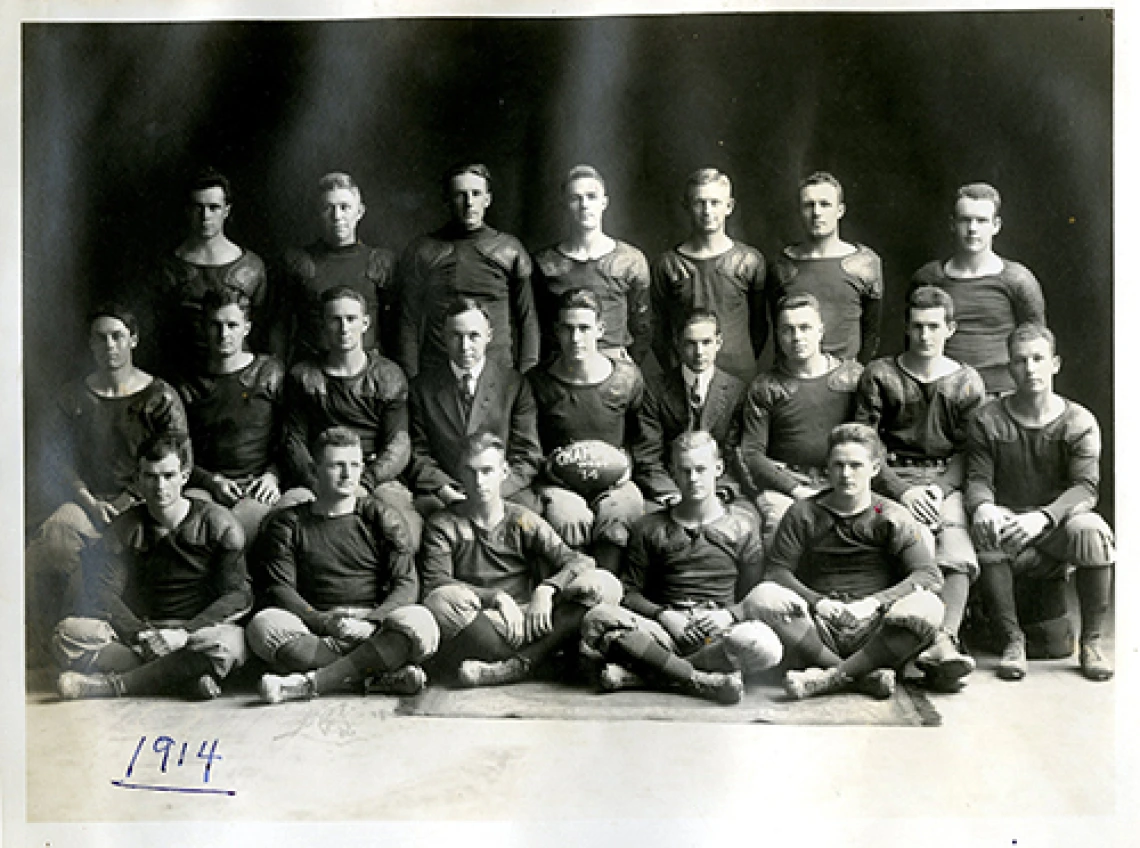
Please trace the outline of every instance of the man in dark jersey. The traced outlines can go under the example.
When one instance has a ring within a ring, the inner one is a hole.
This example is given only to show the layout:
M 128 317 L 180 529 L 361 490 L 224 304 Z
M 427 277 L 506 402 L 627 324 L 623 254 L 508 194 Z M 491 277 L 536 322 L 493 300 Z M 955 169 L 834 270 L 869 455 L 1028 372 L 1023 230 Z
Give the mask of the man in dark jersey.
M 425 533 L 421 567 L 425 604 L 436 617 L 444 643 L 435 667 L 446 677 L 454 671 L 461 686 L 498 685 L 526 680 L 552 654 L 577 642 L 583 617 L 589 608 L 600 602 L 618 603 L 621 596 L 621 584 L 612 574 L 595 568 L 593 559 L 568 547 L 543 519 L 526 507 L 503 500 L 501 490 L 510 473 L 503 442 L 491 433 L 477 433 L 464 440 L 459 474 L 468 497 L 431 517 Z
M 243 629 L 236 623 L 250 608 L 252 600 L 244 555 L 244 538 L 239 524 L 225 507 L 183 495 L 191 467 L 190 443 L 183 434 L 164 434 L 145 441 L 138 450 L 138 484 L 144 500 L 115 519 L 85 563 L 90 591 L 77 616 L 64 619 L 56 629 L 54 647 L 57 660 L 68 669 L 58 678 L 58 691 L 62 699 L 178 694 L 211 699 L 220 695 L 219 680 L 244 663 L 248 654 Z
M 286 279 L 279 297 L 285 305 L 278 331 L 285 339 L 278 345 L 286 352 L 287 362 L 318 358 L 324 351 L 323 317 L 320 297 L 324 291 L 337 286 L 350 286 L 365 297 L 371 325 L 363 340 L 366 350 L 377 346 L 378 336 L 388 339 L 389 357 L 394 346 L 394 326 L 391 314 L 395 255 L 391 250 L 369 246 L 358 240 L 357 228 L 366 211 L 359 187 L 349 174 L 335 172 L 323 175 L 318 184 L 322 235 L 307 247 L 287 250 L 284 261 Z
M 400 515 L 377 499 L 359 496 L 359 482 L 364 466 L 360 438 L 346 427 L 332 427 L 320 434 L 314 446 L 317 478 L 314 501 L 272 515 L 254 552 L 252 570 L 261 608 L 248 625 L 248 639 L 252 652 L 286 675 L 264 674 L 258 687 L 262 700 L 273 703 L 359 688 L 371 679 L 367 688 L 391 694 L 415 694 L 427 680 L 420 663 L 434 653 L 439 643 L 438 627 L 428 610 L 417 604 L 419 584 L 410 537 Z
M 1006 394 L 1015 387 L 1008 368 L 1007 337 L 1016 326 L 1025 322 L 1045 323 L 1045 302 L 1039 282 L 1025 266 L 997 255 L 993 249 L 993 239 L 1001 230 L 1001 198 L 996 189 L 986 183 L 973 183 L 961 187 L 958 191 L 950 226 L 955 242 L 953 257 L 946 261 L 934 260 L 918 270 L 911 281 L 911 288 L 932 285 L 945 289 L 954 300 L 957 330 L 946 346 L 946 356 L 973 367 L 983 376 L 989 395 Z
M 947 292 L 935 287 L 922 287 L 911 292 L 906 311 L 907 350 L 900 355 L 876 360 L 866 366 L 860 381 L 855 419 L 876 429 L 888 452 L 874 488 L 907 507 L 927 533 L 943 578 L 942 598 L 946 614 L 935 642 L 915 662 L 933 688 L 955 691 L 975 666 L 973 659 L 963 653 L 958 638 L 971 584 L 979 575 L 977 556 L 970 538 L 963 496 L 967 426 L 985 399 L 985 386 L 978 372 L 943 355 L 946 343 L 955 331 L 954 304 Z
M 543 459 L 537 433 L 535 404 L 528 380 L 516 371 L 486 358 L 486 349 L 492 338 L 490 320 L 480 303 L 470 298 L 459 298 L 447 307 L 444 327 L 449 356 L 448 367 L 421 372 L 411 384 L 410 398 L 412 457 L 407 477 L 416 495 L 417 509 L 426 514 L 464 499 L 465 493 L 459 480 L 463 447 L 466 437 L 478 432 L 491 432 L 504 442 L 510 472 L 502 487 L 502 496 L 541 509 L 530 485 L 541 467 Z
M 583 441 L 597 440 L 619 448 L 636 441 L 637 419 L 645 391 L 643 378 L 637 365 L 623 359 L 611 359 L 598 351 L 598 342 L 605 330 L 598 298 L 587 290 L 570 290 L 561 297 L 557 330 L 561 352 L 555 360 L 534 370 L 529 376 L 536 403 L 539 439 L 545 456 Z M 575 548 L 592 543 L 592 552 L 600 567 L 616 572 L 628 535 L 629 524 L 644 512 L 643 496 L 629 477 L 591 501 L 546 476 L 535 484 L 544 504 L 544 515 L 561 537 Z
M 943 606 L 936 594 L 941 585 L 938 569 L 918 524 L 908 510 L 872 492 L 871 481 L 881 468 L 883 448 L 874 430 L 860 423 L 846 423 L 835 428 L 828 438 L 828 471 L 831 489 L 817 496 L 797 501 L 786 513 L 766 560 L 765 581 L 752 594 L 760 617 L 778 634 L 792 661 L 785 678 L 785 690 L 793 700 L 822 695 L 853 687 L 877 698 L 888 698 L 894 693 L 897 670 L 932 641 L 943 618 Z
M 1113 677 L 1113 667 L 1102 646 L 1111 598 L 1115 550 L 1112 530 L 1100 515 L 1094 512 L 1098 496 L 1101 435 L 1096 419 L 1087 409 L 1054 393 L 1053 380 L 1061 365 L 1052 333 L 1040 324 L 1022 324 L 1009 336 L 1008 353 L 1015 392 L 984 405 L 969 427 L 966 499 L 982 569 L 981 585 L 990 613 L 1006 644 L 997 668 L 999 678 L 1019 681 L 1027 672 L 1027 636 L 1030 655 L 1058 658 L 1072 656 L 1072 637 L 1062 583 L 1074 572 L 1081 619 L 1079 662 L 1082 673 L 1090 680 L 1103 681 Z M 1036 607 L 1033 624 L 1022 624 L 1030 606 Z
M 138 447 L 152 436 L 187 431 L 187 415 L 176 391 L 164 381 L 141 370 L 134 363 L 134 352 L 139 343 L 139 328 L 135 315 L 118 304 L 103 304 L 88 315 L 88 343 L 96 364 L 94 372 L 61 388 L 51 426 L 52 462 L 58 466 L 55 471 L 72 499 L 60 506 L 35 533 L 26 550 L 26 619 L 29 648 L 37 662 L 47 657 L 51 630 L 60 619 L 73 613 L 81 588 L 81 555 L 116 517 L 140 499 L 136 481 Z
M 225 224 L 232 211 L 231 185 L 224 175 L 208 168 L 199 172 L 188 187 L 187 198 L 188 233 L 184 241 L 160 262 L 158 285 L 152 293 L 156 328 L 152 346 L 161 342 L 161 349 L 155 351 L 156 361 L 162 363 L 160 373 L 174 379 L 189 378 L 200 370 L 206 356 L 206 344 L 201 332 L 201 302 L 206 292 L 212 289 L 229 288 L 240 290 L 250 300 L 255 325 L 261 333 L 269 328 L 263 311 L 269 300 L 265 265 L 257 255 L 236 245 L 225 235 Z M 255 346 L 264 349 L 257 338 Z
M 713 168 L 703 168 L 691 174 L 686 184 L 684 204 L 690 216 L 692 229 L 686 242 L 657 258 L 652 268 L 651 300 L 654 319 L 654 351 L 663 370 L 667 371 L 677 365 L 675 342 L 687 313 L 696 306 L 718 313 L 723 323 L 724 343 L 716 363 L 724 370 L 747 383 L 756 375 L 756 363 L 766 343 L 768 330 L 765 290 L 766 267 L 764 257 L 758 250 L 733 240 L 725 231 L 726 222 L 734 208 L 731 183 L 727 176 Z
M 468 296 L 482 303 L 491 318 L 493 338 L 487 356 L 524 373 L 538 362 L 540 341 L 531 285 L 532 262 L 521 242 L 486 225 L 483 218 L 492 200 L 490 171 L 481 163 L 455 166 L 443 178 L 444 199 L 452 218 L 441 230 L 417 238 L 406 249 L 399 268 L 399 331 L 395 357 L 411 379 L 424 368 L 447 365 L 447 354 L 443 336 L 443 309 L 455 296 Z
M 724 471 L 716 441 L 706 430 L 684 431 L 671 445 L 673 473 L 681 498 L 666 509 L 645 516 L 634 524 L 622 574 L 625 592 L 620 606 L 602 603 L 587 613 L 582 628 L 584 645 L 607 660 L 599 678 L 602 689 L 608 691 L 651 683 L 727 704 L 739 702 L 743 691 L 742 673 L 758 673 L 779 663 L 783 651 L 775 632 L 754 617 L 757 610 L 750 594 L 761 578 L 764 554 L 755 514 L 734 504 L 724 504 L 717 496 L 717 481 Z
M 772 371 L 757 376 L 745 397 L 741 456 L 757 494 L 756 503 L 762 517 L 765 542 L 770 544 L 781 518 L 793 501 L 815 496 L 827 486 L 827 436 L 836 425 L 852 419 L 861 367 L 856 360 L 841 360 L 820 350 L 825 329 L 818 300 L 810 293 L 788 296 L 775 306 L 774 317 L 780 354 Z
M 202 303 L 204 330 L 208 352 L 204 370 L 178 387 L 186 407 L 196 460 L 190 478 L 189 496 L 204 496 L 230 509 L 241 525 L 248 545 L 256 538 L 261 522 L 273 507 L 284 508 L 309 498 L 308 491 L 298 487 L 282 495 L 279 483 L 281 476 L 278 466 L 284 415 L 281 401 L 284 368 L 276 358 L 247 351 L 245 344 L 251 330 L 248 298 L 236 289 L 207 291 Z
M 680 501 L 681 492 L 668 470 L 670 463 L 670 447 L 681 433 L 700 430 L 709 432 L 717 443 L 724 471 L 718 482 L 718 489 L 727 499 L 745 504 L 739 455 L 745 385 L 739 380 L 716 366 L 716 357 L 724 342 L 719 316 L 709 310 L 694 308 L 681 326 L 677 343 L 681 364 L 655 384 L 650 384 L 640 413 L 638 438 L 632 449 L 635 466 L 634 480 L 645 496 L 661 506 L 669 506 Z
M 814 295 L 820 303 L 825 331 L 822 349 L 825 353 L 844 359 L 856 358 L 865 365 L 874 356 L 879 344 L 882 300 L 884 287 L 881 259 L 867 246 L 842 241 L 839 234 L 839 223 L 845 213 L 843 187 L 834 176 L 825 172 L 815 172 L 801 182 L 799 192 L 800 210 L 806 241 L 785 247 L 775 265 L 769 291 L 772 305 L 785 296 L 806 293 Z
M 558 354 L 555 328 L 557 323 L 558 299 L 568 290 L 582 288 L 592 291 L 599 299 L 606 331 L 598 347 L 609 356 L 629 356 L 639 365 L 651 347 L 652 321 L 649 292 L 650 278 L 648 263 L 643 253 L 628 243 L 610 237 L 603 231 L 603 217 L 609 201 L 603 176 L 590 165 L 578 165 L 570 170 L 562 185 L 562 199 L 569 213 L 570 235 L 559 243 L 539 251 L 534 257 L 536 269 L 534 284 L 536 309 L 543 336 L 542 359 L 547 361 Z
M 285 456 L 292 482 L 313 491 L 316 481 L 310 446 L 320 433 L 332 426 L 346 426 L 360 437 L 366 465 L 360 480 L 361 494 L 372 495 L 394 508 L 408 521 L 413 540 L 417 548 L 422 522 L 412 505 L 412 495 L 397 478 L 407 466 L 411 455 L 407 406 L 408 385 L 400 368 L 375 350 L 365 351 L 362 338 L 370 325 L 365 297 L 350 287 L 335 287 L 321 294 L 327 349 L 321 361 L 303 361 L 292 368 L 285 383 Z

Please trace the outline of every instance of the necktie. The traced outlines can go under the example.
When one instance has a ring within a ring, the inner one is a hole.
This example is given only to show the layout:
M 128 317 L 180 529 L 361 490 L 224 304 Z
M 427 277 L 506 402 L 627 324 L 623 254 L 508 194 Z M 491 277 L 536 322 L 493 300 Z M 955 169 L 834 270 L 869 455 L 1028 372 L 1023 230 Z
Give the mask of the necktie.
M 689 397 L 691 429 L 699 429 L 701 412 L 703 404 L 699 389 L 699 379 L 694 379 L 689 388 Z
M 474 400 L 475 390 L 475 379 L 473 375 L 466 371 L 459 380 L 459 390 L 460 400 L 465 420 L 469 419 Z

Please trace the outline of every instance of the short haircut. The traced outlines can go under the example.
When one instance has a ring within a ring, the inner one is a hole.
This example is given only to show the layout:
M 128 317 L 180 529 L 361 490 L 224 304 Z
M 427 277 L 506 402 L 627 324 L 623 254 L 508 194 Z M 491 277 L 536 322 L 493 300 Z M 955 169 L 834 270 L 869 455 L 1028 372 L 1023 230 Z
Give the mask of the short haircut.
M 154 463 L 160 462 L 168 456 L 173 455 L 177 457 L 182 470 L 188 470 L 192 468 L 193 458 L 191 442 L 188 433 L 181 431 L 171 431 L 150 436 L 141 442 L 136 451 L 136 463 L 143 461 Z
M 955 308 L 953 299 L 950 294 L 940 287 L 928 285 L 915 288 L 909 296 L 905 310 L 905 318 L 909 322 L 912 310 L 934 309 L 939 308 L 943 309 L 947 324 L 954 320 Z
M 880 461 L 884 458 L 885 449 L 875 429 L 865 424 L 853 422 L 846 422 L 835 427 L 829 432 L 828 443 L 828 458 L 836 446 L 849 443 L 860 444 L 865 447 L 873 460 Z
M 89 330 L 97 319 L 104 317 L 108 317 L 118 320 L 126 326 L 131 335 L 137 335 L 139 331 L 139 322 L 134 312 L 120 303 L 112 301 L 105 301 L 88 312 L 86 323 Z
M 677 330 L 677 339 L 680 340 L 683 336 L 685 330 L 692 324 L 707 322 L 714 324 L 717 333 L 719 336 L 722 332 L 721 322 L 717 313 L 713 310 L 702 307 L 696 307 L 689 310 L 685 315 Z
M 506 452 L 506 446 L 503 440 L 494 433 L 486 431 L 480 431 L 466 437 L 461 448 L 460 460 L 465 461 L 471 457 L 486 450 L 495 450 L 505 458 Z
M 778 320 L 779 315 L 792 310 L 806 307 L 814 310 L 822 322 L 822 307 L 817 297 L 810 293 L 798 293 L 782 297 L 777 303 L 773 313 L 774 320 Z
M 1000 216 L 1001 206 L 1001 196 L 997 189 L 988 183 L 976 182 L 963 185 L 957 191 L 955 199 L 955 207 L 959 199 L 981 200 L 990 201 L 994 204 L 994 217 Z
M 842 185 L 838 179 L 829 172 L 823 171 L 817 171 L 800 181 L 799 190 L 801 193 L 805 188 L 815 185 L 829 185 L 835 188 L 837 194 L 838 202 L 842 203 L 844 200 L 844 190 Z
M 462 163 L 450 167 L 444 174 L 441 180 L 441 188 L 445 198 L 450 197 L 451 191 L 451 183 L 454 178 L 466 174 L 472 174 L 482 178 L 486 184 L 487 192 L 491 191 L 491 174 L 486 165 L 479 163 Z
M 456 316 L 464 314 L 471 311 L 476 311 L 482 314 L 490 327 L 491 321 L 490 317 L 485 307 L 479 300 L 468 296 L 457 296 L 449 301 L 445 309 L 444 316 L 444 322 Z
M 1025 322 L 1018 325 L 1007 337 L 1007 351 L 1012 354 L 1013 346 L 1019 342 L 1027 342 L 1042 339 L 1048 342 L 1051 351 L 1055 356 L 1056 350 L 1056 341 L 1054 333 L 1043 324 L 1036 322 Z
M 568 310 L 581 309 L 588 309 L 594 311 L 600 321 L 602 317 L 601 305 L 596 294 L 589 289 L 577 288 L 568 290 L 561 295 L 558 302 L 558 313 Z
M 251 315 L 251 299 L 239 289 L 228 286 L 218 288 L 210 288 L 202 298 L 201 307 L 201 314 L 203 319 L 225 307 L 237 304 L 248 321 Z
M 321 432 L 317 437 L 312 446 L 311 454 L 315 462 L 319 462 L 326 449 L 331 447 L 342 448 L 361 447 L 361 440 L 358 434 L 349 428 L 342 426 L 332 426 Z
M 695 189 L 708 184 L 715 183 L 722 185 L 726 188 L 731 196 L 732 186 L 730 178 L 722 172 L 714 168 L 706 167 L 692 172 L 687 178 L 685 186 L 684 199 L 686 203 Z
M 701 449 L 711 444 L 714 450 L 714 454 L 719 460 L 720 456 L 719 444 L 709 432 L 702 430 L 684 431 L 673 440 L 671 447 L 671 458 L 675 461 L 676 457 L 680 452 Z
M 354 300 L 360 304 L 365 315 L 368 314 L 369 306 L 365 297 L 362 293 L 347 285 L 339 285 L 328 289 L 323 292 L 320 299 L 323 311 L 325 305 L 336 300 L 349 299 Z
M 352 191 L 356 196 L 358 200 L 362 200 L 362 193 L 358 185 L 351 176 L 346 173 L 340 172 L 331 172 L 322 176 L 318 182 L 318 191 L 321 195 L 334 190 L 342 189 Z
M 599 171 L 591 165 L 581 164 L 573 167 L 567 172 L 566 176 L 561 185 L 561 192 L 564 194 L 569 190 L 570 184 L 576 180 L 583 179 L 592 179 L 598 182 L 601 186 L 604 194 L 606 188 L 606 184 L 605 180 Z
M 230 205 L 232 195 L 230 182 L 226 176 L 212 167 L 207 166 L 198 170 L 188 183 L 186 191 L 187 200 L 192 193 L 216 187 L 222 188 L 225 203 Z

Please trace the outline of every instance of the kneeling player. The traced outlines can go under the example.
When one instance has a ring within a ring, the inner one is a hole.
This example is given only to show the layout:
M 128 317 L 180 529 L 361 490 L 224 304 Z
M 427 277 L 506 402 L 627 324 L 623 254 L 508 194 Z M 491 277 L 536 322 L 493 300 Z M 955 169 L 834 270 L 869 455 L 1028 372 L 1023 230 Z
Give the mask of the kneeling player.
M 757 608 L 750 592 L 762 576 L 763 560 L 761 537 L 754 514 L 738 506 L 724 504 L 716 495 L 716 481 L 724 469 L 715 439 L 706 431 L 690 431 L 673 442 L 673 474 L 681 496 L 679 503 L 641 518 L 633 527 L 623 578 L 626 593 L 621 606 L 603 603 L 589 612 L 583 625 L 583 643 L 609 661 L 601 675 L 602 688 L 608 690 L 638 686 L 644 681 L 726 704 L 739 702 L 743 691 L 742 672 L 760 672 L 779 663 L 783 651 L 775 632 L 756 618 Z
M 243 552 L 245 540 L 239 522 L 223 507 L 182 495 L 191 470 L 189 441 L 180 435 L 161 435 L 143 443 L 138 452 L 138 485 L 145 501 L 115 518 L 85 566 L 93 588 L 83 616 L 64 619 L 56 629 L 54 647 L 57 658 L 65 667 L 95 674 L 66 671 L 58 678 L 59 695 L 64 699 L 171 694 L 210 698 L 220 695 L 219 680 L 244 663 L 247 653 L 243 629 L 235 623 L 250 608 L 251 596 Z
M 436 665 L 446 674 L 457 666 L 460 685 L 473 686 L 513 683 L 528 678 L 545 658 L 577 641 L 581 622 L 588 609 L 601 602 L 617 603 L 622 595 L 619 581 L 612 574 L 595 568 L 593 559 L 568 547 L 542 518 L 522 505 L 502 500 L 501 489 L 510 472 L 501 438 L 484 432 L 468 438 L 459 470 L 467 498 L 431 516 L 425 531 L 421 565 L 426 605 L 437 619 L 444 642 Z
M 763 620 L 770 624 L 802 671 L 789 670 L 784 681 L 788 695 L 794 699 L 827 694 L 853 686 L 876 697 L 889 698 L 895 689 L 895 670 L 933 641 L 945 610 L 936 594 L 942 583 L 930 550 L 909 510 L 871 492 L 871 481 L 881 468 L 883 449 L 875 432 L 864 424 L 848 423 L 836 427 L 829 436 L 828 473 L 832 488 L 821 495 L 795 502 L 784 516 L 768 557 L 767 579 L 754 593 Z

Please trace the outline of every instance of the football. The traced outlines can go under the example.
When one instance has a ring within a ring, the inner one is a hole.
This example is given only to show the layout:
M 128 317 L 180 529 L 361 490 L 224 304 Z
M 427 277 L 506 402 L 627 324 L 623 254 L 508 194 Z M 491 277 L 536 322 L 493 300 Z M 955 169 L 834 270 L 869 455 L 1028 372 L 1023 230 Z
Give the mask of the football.
M 548 461 L 548 474 L 556 482 L 590 501 L 614 487 L 622 484 L 630 478 L 631 466 L 629 456 L 620 448 L 599 440 L 584 440 L 553 450 Z

